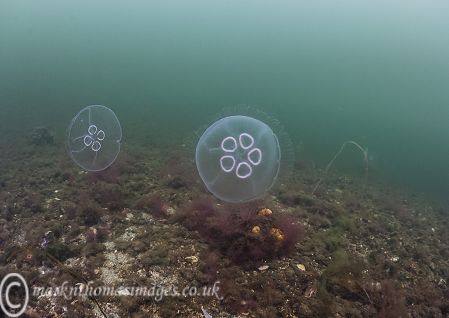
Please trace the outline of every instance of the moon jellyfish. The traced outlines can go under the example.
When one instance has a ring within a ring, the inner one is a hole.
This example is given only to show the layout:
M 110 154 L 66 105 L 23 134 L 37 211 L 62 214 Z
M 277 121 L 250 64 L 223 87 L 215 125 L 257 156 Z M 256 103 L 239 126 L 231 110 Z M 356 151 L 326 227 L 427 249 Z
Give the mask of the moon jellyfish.
M 122 135 L 122 130 L 118 119 L 113 111 L 105 106 L 97 105 L 91 105 L 81 110 L 72 120 L 68 128 L 67 143 L 68 152 L 73 161 L 85 170 L 92 171 L 100 171 L 105 169 L 111 165 L 117 157 L 120 150 L 120 146 Z
M 196 150 L 196 165 L 201 178 L 210 192 L 215 196 L 223 201 L 236 203 L 249 201 L 263 197 L 276 181 L 280 169 L 281 153 L 278 138 L 270 127 L 262 121 L 246 116 L 239 115 L 222 118 L 207 128 L 198 142 Z

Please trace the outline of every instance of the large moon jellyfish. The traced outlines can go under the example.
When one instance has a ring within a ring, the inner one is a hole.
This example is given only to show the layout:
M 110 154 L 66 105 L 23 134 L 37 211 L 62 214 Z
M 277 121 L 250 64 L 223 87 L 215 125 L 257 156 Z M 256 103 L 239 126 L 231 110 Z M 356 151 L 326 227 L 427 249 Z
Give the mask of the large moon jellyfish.
M 209 191 L 215 196 L 223 201 L 236 203 L 249 201 L 263 197 L 276 181 L 280 168 L 281 152 L 277 136 L 269 126 L 259 120 L 246 116 L 231 116 L 220 119 L 209 127 L 202 135 L 197 145 L 196 152 L 196 163 L 199 174 Z
M 118 119 L 113 111 L 105 106 L 97 105 L 91 105 L 81 110 L 72 120 L 68 128 L 67 143 L 68 152 L 74 162 L 87 171 L 100 171 L 105 169 L 113 163 L 119 154 L 122 135 L 122 130 Z

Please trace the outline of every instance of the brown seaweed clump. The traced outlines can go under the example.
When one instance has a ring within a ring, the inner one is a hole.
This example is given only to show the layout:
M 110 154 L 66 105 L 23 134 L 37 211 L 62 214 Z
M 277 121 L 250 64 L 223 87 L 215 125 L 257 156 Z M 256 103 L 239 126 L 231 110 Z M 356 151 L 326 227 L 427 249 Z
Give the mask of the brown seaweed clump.
M 177 220 L 192 230 L 198 231 L 202 238 L 206 240 L 209 245 L 220 250 L 225 255 L 235 263 L 257 262 L 285 255 L 291 252 L 294 246 L 303 236 L 303 227 L 294 216 L 283 213 L 275 213 L 270 209 L 261 207 L 256 203 L 236 205 L 228 205 L 218 206 L 209 198 L 199 198 L 190 203 L 175 216 Z
M 136 203 L 135 207 L 140 210 L 142 210 L 149 213 L 155 217 L 158 218 L 167 217 L 168 214 L 167 207 L 161 195 L 157 194 L 149 194 L 141 197 Z

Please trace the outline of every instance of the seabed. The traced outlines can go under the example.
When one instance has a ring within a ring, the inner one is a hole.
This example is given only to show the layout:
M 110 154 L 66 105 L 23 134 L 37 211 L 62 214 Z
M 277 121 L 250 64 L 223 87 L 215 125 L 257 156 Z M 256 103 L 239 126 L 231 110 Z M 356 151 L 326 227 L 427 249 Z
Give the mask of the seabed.
M 323 171 L 307 164 L 297 165 L 292 172 L 293 176 L 275 187 L 264 200 L 242 208 L 250 221 L 253 207 L 270 209 L 274 215 L 291 215 L 301 226 L 301 239 L 287 251 L 264 258 L 237 260 L 216 240 L 225 234 L 219 222 L 212 225 L 204 221 L 205 231 L 197 224 L 189 224 L 185 211 L 192 211 L 192 201 L 210 202 L 219 211 L 227 210 L 227 206 L 207 193 L 196 172 L 193 153 L 185 147 L 153 149 L 125 144 L 116 162 L 103 173 L 86 173 L 73 164 L 61 146 L 50 143 L 34 144 L 27 139 L 18 144 L 1 146 L 0 179 L 0 277 L 12 272 L 22 273 L 30 286 L 59 286 L 66 282 L 72 286 L 174 286 L 178 288 L 211 286 L 219 281 L 219 295 L 179 297 L 129 297 L 124 289 L 121 296 L 77 297 L 70 299 L 49 296 L 31 297 L 27 310 L 29 317 L 204 317 L 203 309 L 213 317 L 446 317 L 449 313 L 449 226 L 448 209 L 428 199 L 374 180 L 375 176 L 354 176 L 332 170 L 313 197 L 310 193 Z M 247 221 L 237 235 L 249 238 L 255 225 Z

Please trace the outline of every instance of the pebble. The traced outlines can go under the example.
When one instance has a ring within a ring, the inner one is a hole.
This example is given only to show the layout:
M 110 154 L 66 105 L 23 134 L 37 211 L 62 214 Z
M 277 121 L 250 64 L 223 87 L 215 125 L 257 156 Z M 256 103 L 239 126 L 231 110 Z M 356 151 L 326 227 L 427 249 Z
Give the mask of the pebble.
M 267 265 L 263 265 L 259 267 L 258 268 L 259 271 L 264 271 L 268 269 L 270 267 Z
M 304 265 L 302 264 L 297 264 L 296 266 L 299 270 L 304 271 L 306 271 L 306 269 Z
M 184 258 L 189 261 L 193 264 L 198 262 L 199 260 L 197 256 L 189 256 Z
M 167 215 L 174 215 L 176 211 L 175 210 L 173 207 L 169 207 L 166 209 Z

